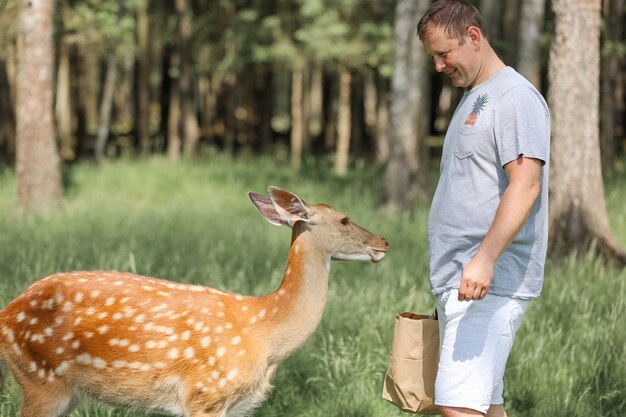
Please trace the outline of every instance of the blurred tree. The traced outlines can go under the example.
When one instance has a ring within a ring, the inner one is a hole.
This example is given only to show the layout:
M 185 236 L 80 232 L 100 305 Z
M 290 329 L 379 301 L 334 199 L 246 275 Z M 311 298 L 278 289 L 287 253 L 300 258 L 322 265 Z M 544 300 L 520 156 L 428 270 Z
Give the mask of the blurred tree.
M 603 40 L 601 55 L 601 74 L 602 72 L 600 91 L 601 96 L 600 109 L 600 121 L 601 125 L 600 136 L 601 157 L 603 167 L 609 168 L 613 167 L 620 147 L 619 139 L 623 140 L 626 136 L 626 93 L 625 88 L 626 78 L 625 74 L 626 48 L 626 42 L 624 42 L 624 0 L 604 0 L 603 7 L 604 24 L 602 32 Z
M 395 44 L 396 48 L 392 81 L 392 97 L 390 115 L 390 155 L 385 171 L 381 201 L 382 205 L 407 210 L 416 198 L 425 196 L 427 175 L 423 163 L 425 159 L 420 155 L 424 148 L 425 139 L 428 131 L 429 110 L 426 97 L 429 97 L 429 71 L 428 62 L 415 31 L 416 23 L 430 5 L 430 0 L 398 0 L 395 17 Z
M 606 209 L 599 148 L 599 124 L 600 0 L 553 0 L 552 7 L 555 17 L 555 33 L 551 49 L 549 73 L 550 88 L 548 97 L 553 119 L 552 131 L 550 224 L 551 250 L 553 254 L 561 254 L 566 251 L 582 250 L 592 242 L 596 242 L 598 250 L 621 265 L 626 265 L 626 254 L 612 236 Z
M 16 159 L 18 183 L 18 202 L 22 207 L 39 211 L 47 211 L 58 205 L 62 198 L 60 166 L 54 123 L 53 98 L 54 94 L 54 24 L 55 0 L 41 0 L 36 2 L 25 0 L 22 3 L 19 40 L 19 69 L 17 77 L 17 142 Z
M 519 44 L 517 60 L 517 70 L 534 85 L 537 89 L 541 90 L 541 37 L 544 20 L 545 0 L 522 0 L 521 20 L 519 26 Z

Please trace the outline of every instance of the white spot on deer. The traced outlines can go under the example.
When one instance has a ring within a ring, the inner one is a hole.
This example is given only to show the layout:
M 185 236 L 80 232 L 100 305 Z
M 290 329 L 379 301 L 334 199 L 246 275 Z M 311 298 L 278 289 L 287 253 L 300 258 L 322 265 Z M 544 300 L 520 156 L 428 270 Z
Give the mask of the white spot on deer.
M 115 302 L 115 298 L 113 297 L 108 297 L 105 301 L 105 306 L 112 306 Z
M 91 298 L 96 298 L 100 296 L 101 292 L 100 290 L 92 290 L 90 294 Z
M 29 303 L 31 307 L 36 307 L 38 304 L 38 300 L 31 300 L 30 303 Z
M 39 318 L 34 317 L 36 318 L 32 318 L 29 322 L 32 326 L 33 325 L 37 324 L 39 320 L 37 319 Z
M 231 381 L 236 378 L 239 373 L 238 369 L 232 369 L 227 375 L 226 379 L 229 381 Z
M 117 360 L 112 363 L 112 366 L 117 369 L 125 367 L 128 363 L 128 362 L 120 360 Z
M 137 352 L 141 349 L 139 345 L 137 344 L 133 344 L 129 346 L 128 349 L 131 352 Z
M 44 369 L 40 369 L 37 374 L 38 374 L 39 377 L 43 379 L 44 377 L 45 379 L 46 374 Z
M 32 361 L 31 361 L 29 365 L 28 372 L 34 373 L 33 372 L 37 371 L 38 368 L 36 362 Z
M 137 315 L 134 320 L 138 323 L 143 323 L 145 320 L 145 314 L 139 314 L 141 315 Z
M 211 338 L 210 336 L 206 336 L 201 339 L 201 345 L 203 348 L 207 348 L 210 344 L 211 342 Z
M 72 343 L 71 347 L 74 349 L 78 349 L 80 346 L 80 342 L 77 340 L 76 340 Z
M 170 293 L 169 292 L 161 291 L 157 291 L 157 293 L 155 294 L 165 297 L 169 297 L 170 295 Z
M 124 304 L 130 300 L 130 297 L 122 297 L 124 298 L 120 299 L 120 303 Z
M 76 362 L 81 364 L 88 365 L 92 363 L 92 359 L 90 354 L 88 353 L 84 353 L 77 356 L 76 357 Z
M 20 311 L 17 315 L 16 317 L 16 321 L 19 323 L 20 323 L 26 319 L 26 315 L 25 313 Z
M 245 306 L 241 306 L 243 307 L 241 308 L 242 312 L 247 312 L 248 310 L 249 309 L 247 305 L 243 305 Z
M 67 341 L 71 340 L 74 336 L 74 333 L 72 332 L 70 332 L 66 334 L 62 339 L 63 341 Z
M 13 330 L 12 330 L 7 327 L 3 325 L 2 328 L 2 334 L 4 334 L 10 342 L 13 342 L 14 340 L 14 334 Z
M 185 341 L 190 339 L 191 333 L 189 330 L 185 330 L 181 335 L 181 340 Z
M 216 361 L 215 357 L 210 357 L 207 362 L 209 365 L 209 366 L 213 367 L 215 365 Z
M 223 332 L 224 330 L 222 326 L 217 326 L 215 329 L 215 333 L 217 333 L 218 334 Z
M 55 369 L 55 373 L 60 376 L 61 375 L 70 367 L 70 363 L 68 361 L 64 361 Z
M 21 355 L 22 353 L 22 352 L 18 345 L 16 344 L 18 343 L 13 343 L 12 346 L 13 350 L 18 354 Z
M 219 358 L 223 357 L 226 353 L 226 349 L 224 347 L 220 347 L 216 352 L 217 357 Z
M 151 312 L 158 312 L 167 308 L 169 304 L 163 303 L 151 309 Z
M 83 319 L 84 318 L 80 316 L 76 318 L 74 322 L 74 325 L 77 325 L 81 323 Z
M 107 317 L 108 315 L 108 313 L 106 312 L 102 312 L 97 315 L 97 318 L 102 320 L 103 319 Z
M 81 292 L 77 292 L 75 295 L 74 300 L 76 303 L 80 303 L 82 302 L 84 298 L 84 294 Z
M 203 322 L 196 322 L 194 325 L 194 330 L 196 331 L 200 331 L 202 328 L 204 324 Z
M 123 314 L 118 312 L 117 312 L 113 314 L 112 317 L 113 320 L 120 320 L 123 316 Z
M 174 348 L 169 351 L 167 356 L 171 359 L 177 359 L 179 355 L 179 352 L 177 348 Z
M 116 281 L 112 284 L 116 286 L 120 286 L 124 285 L 124 281 Z
M 237 345 L 241 342 L 241 338 L 240 336 L 236 336 L 231 340 L 231 344 L 233 345 Z
M 109 326 L 107 325 L 103 325 L 99 327 L 98 328 L 97 330 L 99 334 L 106 334 L 109 330 Z
M 86 314 L 91 316 L 95 314 L 96 313 L 96 309 L 93 307 L 89 307 L 85 312 Z
M 98 357 L 95 357 L 92 362 L 93 366 L 99 369 L 103 369 L 107 367 L 107 362 L 102 359 Z
M 195 353 L 192 347 L 188 347 L 184 350 L 184 354 L 185 358 L 190 359 L 194 357 Z
M 143 285 L 141 288 L 146 291 L 153 291 L 154 289 L 155 288 L 147 285 Z
M 220 388 L 224 388 L 226 384 L 226 379 L 221 379 L 220 381 L 219 379 L 218 385 Z
M 60 355 L 60 354 L 64 353 L 65 349 L 66 348 L 61 347 L 57 347 L 59 348 L 56 348 L 55 352 Z
M 83 332 L 83 336 L 88 339 L 89 339 L 93 338 L 94 334 L 93 332 Z

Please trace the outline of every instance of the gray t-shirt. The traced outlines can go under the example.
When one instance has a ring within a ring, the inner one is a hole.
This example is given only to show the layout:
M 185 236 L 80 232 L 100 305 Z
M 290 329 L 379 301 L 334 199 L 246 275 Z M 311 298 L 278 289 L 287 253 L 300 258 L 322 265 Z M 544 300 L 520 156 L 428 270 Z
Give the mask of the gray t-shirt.
M 489 292 L 493 294 L 525 299 L 538 297 L 542 288 L 547 245 L 548 184 L 550 127 L 549 109 L 541 94 L 524 78 L 511 67 L 506 67 L 488 80 L 464 94 L 453 116 L 444 141 L 439 181 L 432 203 L 428 224 L 431 290 L 435 294 L 459 287 L 463 269 L 472 258 L 490 227 L 508 182 L 503 165 L 515 160 L 521 155 L 542 160 L 541 192 L 523 229 L 497 261 L 494 271 L 494 277 Z

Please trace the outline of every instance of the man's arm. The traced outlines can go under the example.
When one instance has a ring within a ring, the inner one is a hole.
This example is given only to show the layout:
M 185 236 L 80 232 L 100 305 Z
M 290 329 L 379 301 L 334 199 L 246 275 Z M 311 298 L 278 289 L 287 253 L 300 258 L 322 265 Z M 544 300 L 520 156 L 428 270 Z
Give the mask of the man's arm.
M 539 159 L 520 157 L 504 166 L 509 183 L 498 206 L 494 219 L 477 252 L 463 270 L 458 296 L 460 301 L 480 300 L 485 297 L 493 279 L 494 267 L 497 260 L 522 229 L 541 190 L 541 167 L 543 162 Z

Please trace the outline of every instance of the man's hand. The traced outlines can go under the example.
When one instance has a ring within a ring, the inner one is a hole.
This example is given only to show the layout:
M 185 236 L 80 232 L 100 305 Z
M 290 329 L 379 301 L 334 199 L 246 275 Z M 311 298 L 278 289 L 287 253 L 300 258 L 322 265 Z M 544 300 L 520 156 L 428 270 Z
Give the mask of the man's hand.
M 480 259 L 478 257 L 474 257 L 467 265 L 462 272 L 461 282 L 458 294 L 459 301 L 482 300 L 486 295 L 492 282 L 494 271 L 494 264 L 488 260 Z

